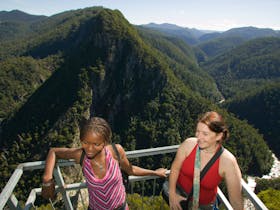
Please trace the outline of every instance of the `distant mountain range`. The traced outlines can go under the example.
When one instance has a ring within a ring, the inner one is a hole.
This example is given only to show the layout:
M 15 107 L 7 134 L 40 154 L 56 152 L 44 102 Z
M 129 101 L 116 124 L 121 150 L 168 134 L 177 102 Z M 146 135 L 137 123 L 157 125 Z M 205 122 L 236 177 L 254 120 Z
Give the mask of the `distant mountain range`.
M 38 21 L 47 18 L 47 16 L 39 15 L 31 15 L 26 13 L 19 10 L 14 10 L 10 11 L 0 11 L 0 22 L 14 22 L 12 21 L 19 22 L 27 22 Z
M 267 28 L 246 27 L 238 28 L 234 28 L 223 32 L 211 31 L 200 30 L 187 28 L 171 24 L 160 24 L 150 23 L 152 24 L 141 25 L 141 27 L 145 27 L 154 30 L 158 31 L 170 36 L 179 38 L 183 40 L 188 44 L 193 46 L 197 46 L 208 56 L 212 57 L 222 53 L 235 47 L 243 43 L 252 39 L 264 37 L 280 37 L 280 32 L 278 29 L 277 31 Z
M 236 37 L 240 37 L 246 40 L 262 37 L 280 37 L 280 31 L 278 30 L 276 31 L 272 29 L 266 28 L 246 27 L 238 28 L 234 28 L 223 32 L 204 30 L 200 30 L 192 28 L 181 27 L 173 24 L 166 23 L 160 24 L 151 23 L 149 24 L 140 25 L 140 26 L 145 27 L 166 33 L 167 34 L 182 38 L 184 40 L 190 40 L 186 42 L 191 45 L 196 44 L 198 44 L 202 42 L 208 41 L 212 39 L 223 38 Z
M 215 39 L 229 38 L 233 37 L 237 38 L 241 38 L 245 40 L 248 40 L 261 37 L 280 37 L 280 31 L 267 28 L 258 28 L 250 26 L 248 27 L 235 28 L 225 31 L 221 31 L 201 30 L 193 28 L 182 27 L 174 24 L 168 23 L 159 24 L 153 23 L 140 25 L 139 26 L 148 28 L 163 32 L 167 34 L 172 36 L 179 37 L 191 45 L 201 44 L 203 42 Z M 0 11 L 0 22 L 30 22 L 43 20 L 47 18 L 47 16 L 39 15 L 31 15 L 21 11 L 17 10 L 13 10 L 11 11 Z

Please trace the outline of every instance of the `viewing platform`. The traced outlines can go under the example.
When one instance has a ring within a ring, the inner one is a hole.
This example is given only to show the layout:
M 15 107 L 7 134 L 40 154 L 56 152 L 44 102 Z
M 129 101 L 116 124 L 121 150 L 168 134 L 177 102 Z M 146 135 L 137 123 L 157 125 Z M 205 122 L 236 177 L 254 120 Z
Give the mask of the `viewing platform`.
M 35 162 L 30 162 L 19 164 L 13 173 L 8 182 L 2 191 L 0 195 L 0 209 L 9 209 L 13 210 L 26 209 L 36 209 L 35 202 L 37 197 L 41 195 L 41 186 L 34 186 L 27 198 L 26 203 L 22 206 L 19 201 L 16 197 L 14 192 L 16 187 L 22 176 L 25 171 L 44 170 L 45 161 L 37 161 Z M 61 193 L 61 198 L 63 202 L 65 209 L 70 210 L 76 209 L 75 205 L 72 203 L 71 198 L 70 191 L 74 191 L 79 192 L 80 196 L 78 197 L 82 198 L 87 199 L 87 195 L 82 196 L 81 191 L 86 189 L 86 185 L 85 182 L 66 184 L 63 177 L 61 172 L 61 168 L 64 167 L 74 166 L 76 163 L 72 160 L 59 160 L 56 165 L 54 172 L 54 176 L 56 184 L 56 192 Z M 133 151 L 127 151 L 126 154 L 129 159 L 143 157 L 145 157 L 170 153 L 176 153 L 177 149 L 180 145 L 176 145 L 172 146 L 169 146 L 154 148 L 137 150 Z M 246 202 L 251 202 L 253 207 L 249 209 L 265 210 L 269 210 L 252 190 L 244 180 L 242 180 L 242 186 L 244 198 Z M 153 196 L 159 196 L 160 194 L 156 194 L 155 185 L 161 178 L 154 176 L 130 176 L 131 192 L 133 192 L 133 183 L 137 182 L 141 182 L 143 183 L 149 180 L 153 180 Z M 218 189 L 218 197 L 221 202 L 221 205 L 225 207 L 225 209 L 231 210 L 233 209 L 230 204 L 226 197 L 220 189 Z M 86 201 L 81 200 L 81 209 L 87 209 Z M 50 201 L 52 208 L 55 209 L 55 204 Z M 143 197 L 145 193 L 143 188 L 141 196 Z M 166 172 L 169 174 L 170 171 Z

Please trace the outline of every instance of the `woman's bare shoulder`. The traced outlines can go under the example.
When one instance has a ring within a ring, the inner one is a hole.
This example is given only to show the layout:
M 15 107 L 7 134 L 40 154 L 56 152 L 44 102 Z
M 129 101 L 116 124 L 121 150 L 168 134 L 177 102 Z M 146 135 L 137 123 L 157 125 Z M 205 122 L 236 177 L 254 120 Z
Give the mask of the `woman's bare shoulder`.
M 227 173 L 225 172 L 231 173 L 235 171 L 235 170 L 239 170 L 239 165 L 238 165 L 236 157 L 229 151 L 226 149 L 224 149 L 224 151 L 221 156 L 220 160 L 220 164 L 222 171 L 223 174 Z
M 185 140 L 186 141 L 187 141 L 193 144 L 196 144 L 197 142 L 197 138 L 195 137 L 190 137 Z
M 114 150 L 112 145 L 110 144 L 106 146 L 106 147 L 110 152 L 113 157 L 113 158 L 117 160 L 118 158 L 116 152 Z M 121 147 L 123 146 L 119 144 L 115 144 L 116 148 L 117 149 L 119 154 L 120 154 L 120 158 L 121 156 L 122 158 L 125 153 L 125 151 L 123 147 Z
M 185 139 L 181 144 L 182 147 L 186 147 L 192 150 L 193 148 L 197 143 L 197 138 L 193 137 L 192 137 Z
M 191 152 L 197 143 L 197 138 L 193 137 L 191 137 L 186 139 L 181 143 L 181 144 L 178 150 L 180 155 L 184 157 L 188 156 Z
M 224 147 L 224 151 L 221 156 L 222 161 L 223 161 L 227 162 L 225 163 L 236 162 L 236 158 L 230 151 L 225 148 Z

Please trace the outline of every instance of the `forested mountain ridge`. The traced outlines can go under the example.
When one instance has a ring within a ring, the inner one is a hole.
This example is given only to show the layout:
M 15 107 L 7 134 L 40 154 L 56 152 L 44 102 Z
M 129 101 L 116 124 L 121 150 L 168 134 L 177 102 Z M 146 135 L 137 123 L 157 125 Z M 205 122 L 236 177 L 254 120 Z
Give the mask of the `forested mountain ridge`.
M 264 138 L 272 150 L 279 159 L 280 155 L 279 135 L 280 123 L 280 113 L 279 109 L 280 105 L 280 81 L 276 82 L 268 85 L 259 87 L 259 88 L 244 94 L 243 96 L 241 95 L 225 103 L 225 107 L 231 112 L 237 114 L 238 118 L 246 120 L 261 132 L 264 136 Z
M 214 77 L 219 89 L 226 98 L 232 98 L 239 94 L 249 91 L 258 87 L 262 84 L 266 85 L 267 84 L 274 81 L 279 81 L 280 75 L 280 61 L 279 57 L 280 53 L 280 38 L 262 38 L 249 41 L 229 52 L 208 61 L 201 65 L 203 69 L 208 72 Z
M 268 28 L 264 28 L 248 27 L 240 27 L 242 28 L 237 28 L 231 29 L 226 31 L 221 34 L 221 37 L 229 37 L 238 36 L 248 40 L 259 38 L 270 37 L 278 37 L 278 39 L 280 35 L 280 31 L 276 31 L 272 29 Z
M 269 37 L 278 37 L 280 36 L 280 32 L 279 30 L 275 30 L 268 28 L 245 27 L 239 27 L 241 28 L 233 28 L 223 32 L 217 33 L 217 32 L 202 34 L 199 38 L 200 42 L 204 42 L 216 39 L 224 38 L 237 37 L 238 37 L 247 41 L 258 38 Z
M 195 46 L 199 48 L 207 55 L 208 58 L 212 58 L 214 57 L 230 51 L 235 48 L 243 44 L 248 41 L 260 38 L 267 38 L 271 37 L 280 38 L 280 31 L 277 31 L 272 29 L 266 28 L 246 27 L 243 27 L 239 28 L 234 28 L 221 33 L 204 34 L 199 38 L 200 42 Z
M 5 11 L 0 11 L 0 44 L 7 40 L 14 40 L 12 39 L 23 37 L 33 32 L 34 30 L 33 26 L 35 22 L 37 22 L 47 18 L 46 16 L 32 15 L 23 12 L 18 10 L 14 10 L 9 12 Z
M 52 58 L 50 64 L 55 67 L 51 74 L 35 91 L 18 110 L 2 122 L 0 164 L 1 162 L 1 188 L 16 165 L 22 162 L 38 160 L 43 160 L 50 146 L 69 146 L 78 144 L 78 123 L 82 117 L 91 115 L 104 117 L 111 124 L 113 131 L 113 141 L 122 143 L 125 148 L 129 150 L 178 144 L 188 136 L 192 136 L 198 115 L 208 110 L 218 110 L 224 114 L 230 127 L 231 137 L 226 146 L 230 150 L 238 157 L 238 161 L 244 173 L 262 174 L 268 172 L 272 163 L 271 153 L 259 132 L 244 121 L 240 121 L 224 110 L 220 109 L 208 99 L 200 95 L 178 77 L 183 74 L 176 72 L 176 66 L 171 68 L 170 62 L 177 64 L 176 60 L 171 61 L 170 54 L 159 51 L 169 47 L 163 46 L 156 48 L 127 21 L 119 11 L 100 8 L 89 8 L 60 14 L 45 19 L 43 25 L 39 25 L 32 39 L 14 41 L 13 48 L 9 51 L 10 43 L 5 46 L 6 53 L 2 52 L 1 62 L 7 62 L 11 57 L 15 59 L 28 56 L 35 60 Z M 157 161 L 150 158 L 139 161 L 140 165 L 151 168 L 162 166 L 170 166 L 172 159 L 167 157 Z M 195 66 L 196 61 L 186 51 L 182 56 L 190 56 L 189 60 L 190 67 Z M 35 176 L 27 181 L 32 184 L 40 182 L 40 177 Z M 29 71 L 29 66 L 22 66 L 22 71 Z M 202 69 L 196 68 L 187 70 L 198 72 Z M 158 44 L 160 45 L 173 43 L 165 41 Z
M 279 93 L 280 77 L 280 38 L 261 38 L 259 39 L 251 40 L 231 51 L 215 58 L 203 64 L 203 68 L 214 77 L 219 89 L 225 97 L 226 101 L 224 105 L 229 111 L 235 113 L 240 119 L 245 119 L 262 133 L 266 141 L 272 150 L 277 156 L 279 158 L 280 151 L 278 146 L 279 138 L 279 131 L 280 127 L 279 120 L 279 105 L 280 97 Z
M 193 45 L 199 43 L 199 42 L 198 38 L 204 34 L 205 32 L 199 30 L 186 28 L 182 27 L 172 24 L 157 24 L 151 23 L 149 24 L 141 25 L 141 27 L 152 29 L 152 30 L 161 32 L 172 37 L 180 38 L 181 39 L 188 44 Z
M 246 41 L 246 39 L 238 36 L 234 36 L 230 37 L 218 37 L 214 39 L 212 39 L 208 41 L 203 42 L 195 46 L 195 48 L 197 48 L 201 50 L 205 55 L 203 59 L 200 60 L 200 63 L 208 60 L 214 57 L 225 53 L 233 49 L 242 44 Z
M 44 83 L 49 76 L 54 72 L 57 67 L 57 63 L 59 62 L 58 56 L 49 56 L 43 59 L 35 59 L 30 56 L 23 57 L 13 57 L 0 61 L 0 86 L 2 91 L 0 93 L 0 119 L 5 119 L 10 115 L 23 104 L 40 85 Z
M 40 73 L 43 69 L 35 67 L 39 65 L 43 68 L 46 69 L 48 73 L 55 71 L 63 61 L 63 55 L 72 50 L 75 44 L 72 40 L 78 40 L 79 32 L 76 32 L 81 23 L 88 18 L 87 15 L 93 15 L 86 10 L 75 17 L 76 18 L 71 18 L 72 14 L 69 12 L 62 13 L 51 17 L 46 20 L 48 22 L 36 22 L 33 28 L 38 28 L 26 37 L 22 37 L 12 40 L 3 40 L 3 44 L 0 50 L 0 57 L 1 79 L 0 84 L 3 88 L 2 89 L 1 95 L 5 95 L 1 101 L 0 108 L 5 112 L 1 112 L 1 118 L 6 118 L 8 113 L 11 113 L 15 107 L 12 105 L 25 101 L 30 94 L 35 90 L 33 86 L 38 87 L 33 81 L 27 82 L 33 77 L 39 78 L 43 81 L 47 78 Z M 28 64 L 30 69 L 26 68 L 24 73 L 19 72 L 23 66 L 27 66 L 27 60 L 32 63 Z M 16 83 L 22 83 L 22 87 L 17 87 Z M 21 74 L 26 75 L 24 79 Z M 11 87 L 7 86 L 12 83 Z M 10 106 L 6 105 L 10 102 Z M 21 100 L 16 100 L 17 97 Z M 83 33 L 84 29 L 80 31 Z
M 146 29 L 142 27 L 138 27 L 138 31 L 140 36 L 150 45 L 159 51 L 158 54 L 162 54 L 169 65 L 169 66 L 174 72 L 177 77 L 184 82 L 184 84 L 192 90 L 198 93 L 202 96 L 214 102 L 220 101 L 222 97 L 219 91 L 216 86 L 216 84 L 212 77 L 208 76 L 210 75 L 200 68 L 196 60 L 196 56 L 197 56 L 190 46 L 186 44 L 183 40 L 176 38 L 156 33 L 151 30 Z
M 57 54 L 59 50 L 61 51 L 70 50 L 69 48 L 73 44 L 70 39 L 74 37 L 82 22 L 86 25 L 86 20 L 88 20 L 93 13 L 86 10 L 82 10 L 74 19 L 71 12 L 64 12 L 39 21 L 32 22 L 31 25 L 32 31 L 23 32 L 27 34 L 23 36 L 20 35 L 12 39 L 6 40 L 2 40 L 2 46 L 0 49 L 0 61 L 10 56 L 31 55 L 42 58 L 47 56 L 51 54 Z M 102 10 L 102 7 L 97 7 L 96 11 Z
M 13 10 L 11 11 L 0 11 L 0 22 L 29 22 L 38 21 L 47 18 L 46 16 L 38 15 L 31 15 L 21 11 L 17 10 Z

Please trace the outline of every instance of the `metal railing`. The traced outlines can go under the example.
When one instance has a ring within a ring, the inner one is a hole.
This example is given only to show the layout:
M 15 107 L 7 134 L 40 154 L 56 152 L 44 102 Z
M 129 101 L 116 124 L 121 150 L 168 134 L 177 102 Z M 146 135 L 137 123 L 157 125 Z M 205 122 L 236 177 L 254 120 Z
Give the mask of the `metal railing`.
M 14 193 L 15 188 L 21 177 L 24 171 L 43 170 L 45 165 L 45 161 L 38 161 L 34 162 L 30 162 L 19 164 L 13 173 L 0 195 L 0 210 L 7 206 L 10 209 L 29 209 L 34 206 L 35 201 L 37 196 L 41 194 L 41 188 L 36 188 L 32 189 L 23 208 L 19 204 L 19 202 Z M 65 184 L 59 167 L 72 166 L 76 163 L 72 160 L 59 160 L 56 165 L 54 172 L 54 177 L 57 185 L 56 187 L 56 191 L 61 193 L 63 201 L 65 208 L 70 210 L 74 209 L 68 192 L 73 190 L 78 191 L 84 188 L 86 188 L 86 184 L 84 182 L 69 184 Z M 157 155 L 161 154 L 174 153 L 176 152 L 179 145 L 175 145 L 173 146 L 169 146 L 147 149 L 138 150 L 125 152 L 128 158 L 134 158 Z M 242 181 L 242 188 L 245 195 L 254 205 L 255 209 L 260 210 L 267 210 L 267 208 L 251 189 L 243 179 Z M 155 176 L 130 176 L 129 178 L 131 183 L 140 181 L 144 181 L 153 179 L 155 180 L 159 178 Z M 233 209 L 230 204 L 226 197 L 220 189 L 218 189 L 218 196 L 220 200 L 227 210 L 231 210 Z

